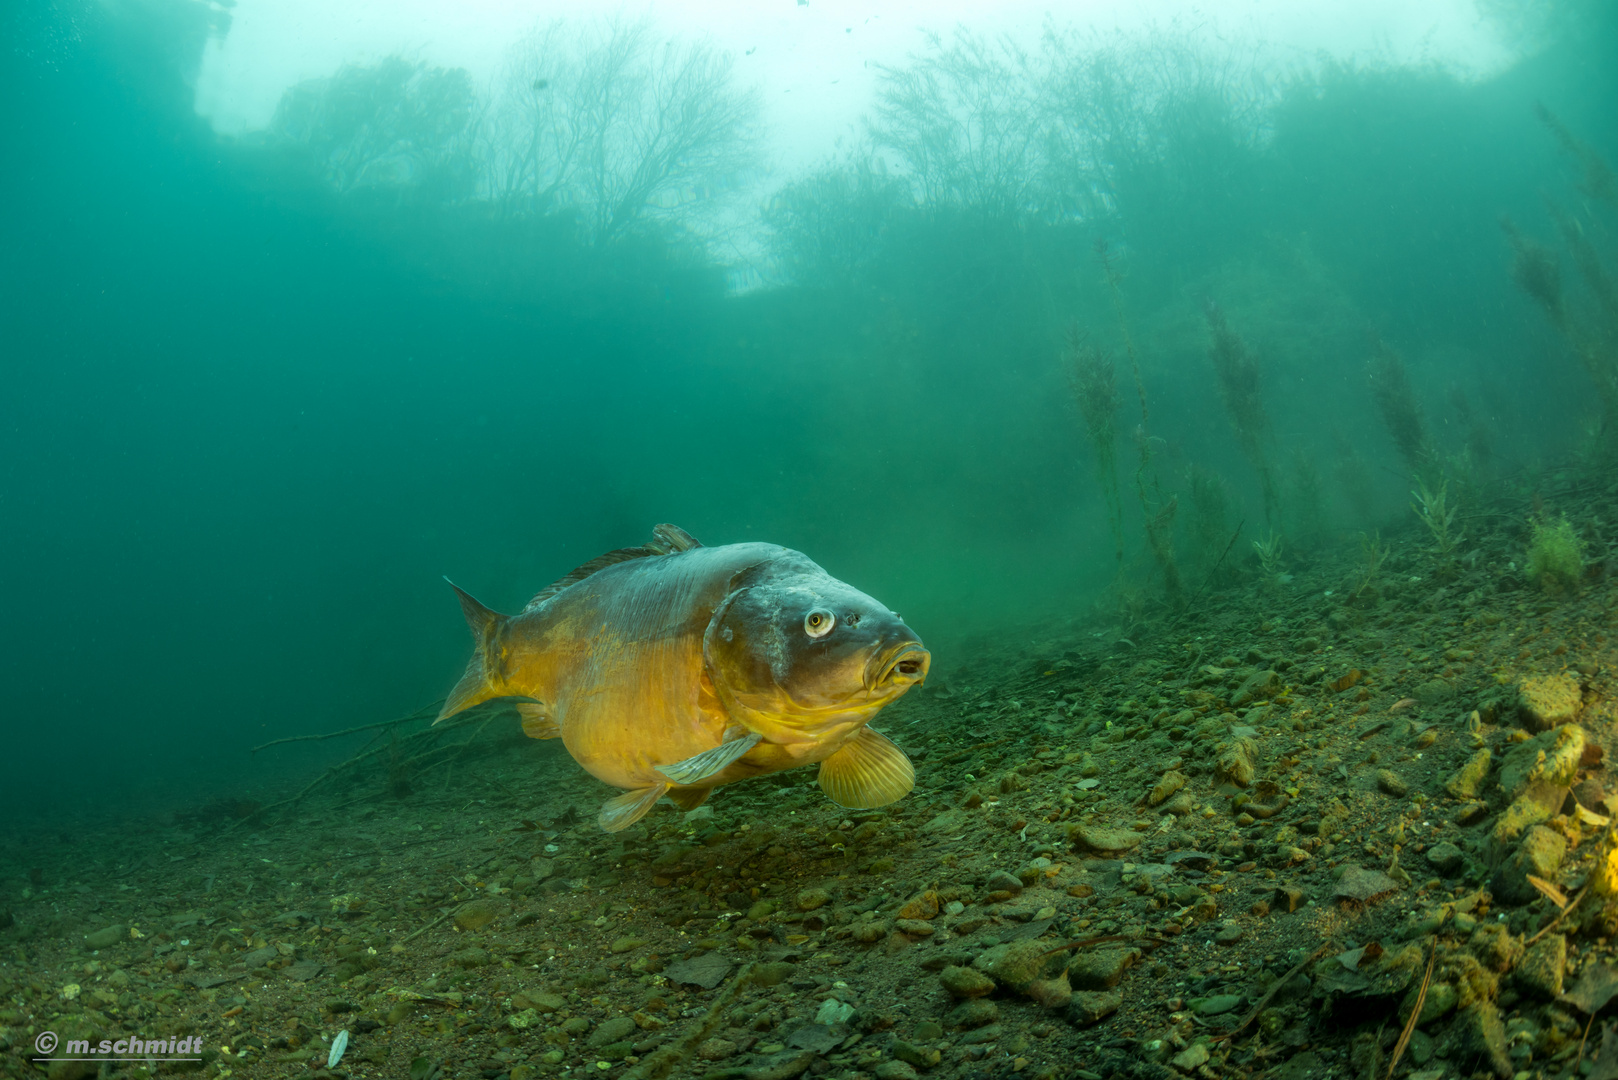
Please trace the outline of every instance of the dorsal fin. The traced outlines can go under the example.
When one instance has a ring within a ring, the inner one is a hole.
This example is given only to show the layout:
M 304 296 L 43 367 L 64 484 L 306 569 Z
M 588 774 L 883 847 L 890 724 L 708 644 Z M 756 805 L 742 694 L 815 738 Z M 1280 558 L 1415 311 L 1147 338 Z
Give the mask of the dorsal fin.
M 583 564 L 536 594 L 524 608 L 524 614 L 574 584 L 609 566 L 630 560 L 674 553 L 702 546 L 696 539 L 679 527 L 667 523 L 656 525 L 650 542 L 641 546 L 610 551 Z

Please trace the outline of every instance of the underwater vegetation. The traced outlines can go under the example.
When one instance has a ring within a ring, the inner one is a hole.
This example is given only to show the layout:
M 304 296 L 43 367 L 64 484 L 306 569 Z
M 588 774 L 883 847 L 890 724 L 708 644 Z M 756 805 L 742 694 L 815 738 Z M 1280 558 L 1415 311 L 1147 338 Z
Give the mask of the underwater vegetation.
M 1553 522 L 1539 516 L 1532 520 L 1525 572 L 1527 578 L 1548 592 L 1558 593 L 1575 587 L 1581 579 L 1584 567 L 1583 544 L 1574 526 L 1564 514 Z
M 1523 234 L 1508 216 L 1501 222 L 1513 255 L 1512 276 L 1519 289 L 1538 305 L 1574 354 L 1600 394 L 1606 431 L 1613 432 L 1618 415 L 1618 283 L 1610 266 L 1613 212 L 1618 209 L 1618 179 L 1595 149 L 1577 137 L 1552 113 L 1541 104 L 1536 112 L 1566 155 L 1574 159 L 1581 174 L 1575 184 L 1582 197 L 1574 210 L 1547 195 L 1546 206 L 1562 245 L 1562 252 Z M 1560 267 L 1563 256 L 1576 268 L 1579 289 L 1571 291 Z
M 1368 366 L 1372 396 L 1383 423 L 1410 475 L 1421 475 L 1431 461 L 1432 452 L 1424 416 L 1411 384 L 1403 357 L 1384 342 L 1378 340 Z
M 1242 339 L 1228 324 L 1219 306 L 1211 301 L 1204 308 L 1212 339 L 1208 351 L 1217 377 L 1222 401 L 1242 451 L 1252 464 L 1260 480 L 1264 518 L 1268 526 L 1276 520 L 1276 487 L 1265 444 L 1269 426 L 1261 391 L 1259 366 L 1255 357 Z
M 1104 498 L 1117 561 L 1121 572 L 1124 555 L 1124 540 L 1121 499 L 1117 477 L 1115 416 L 1118 405 L 1116 374 L 1111 357 L 1102 348 L 1086 338 L 1075 322 L 1069 329 L 1068 359 L 1071 384 L 1084 426 L 1085 434 L 1095 454 L 1095 476 Z
M 1451 532 L 1458 512 L 1454 506 L 1448 504 L 1448 481 L 1441 481 L 1436 491 L 1430 489 L 1425 481 L 1418 478 L 1418 489 L 1411 494 L 1413 498 L 1412 509 L 1431 535 L 1435 553 L 1446 560 L 1464 538 Z

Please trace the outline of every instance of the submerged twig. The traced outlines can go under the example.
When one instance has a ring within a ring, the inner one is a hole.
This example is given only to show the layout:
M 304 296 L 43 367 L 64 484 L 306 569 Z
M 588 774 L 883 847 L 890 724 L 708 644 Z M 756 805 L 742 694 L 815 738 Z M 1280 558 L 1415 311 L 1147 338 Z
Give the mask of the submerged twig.
M 1412 1036 L 1421 1016 L 1432 977 L 1437 952 L 1438 942 L 1436 936 L 1432 943 L 1429 959 L 1424 976 L 1410 1015 L 1405 1024 L 1390 1059 L 1386 1078 L 1391 1080 L 1394 1071 Z
M 402 939 L 401 944 L 406 943 L 420 936 L 429 930 L 441 924 L 452 916 L 454 910 L 453 908 L 441 914 L 438 918 Z
M 1311 963 L 1329 950 L 1332 946 L 1328 942 L 1301 961 L 1279 979 L 1274 982 L 1268 991 L 1235 1028 L 1214 1038 L 1213 1043 L 1232 1039 L 1250 1024 L 1262 1011 L 1281 989 Z
M 439 700 L 419 708 L 408 715 L 390 720 L 358 726 L 335 732 L 279 738 L 253 747 L 250 754 L 281 744 L 306 741 L 322 741 L 369 730 L 394 726 L 424 718 L 435 713 L 443 705 L 444 699 Z

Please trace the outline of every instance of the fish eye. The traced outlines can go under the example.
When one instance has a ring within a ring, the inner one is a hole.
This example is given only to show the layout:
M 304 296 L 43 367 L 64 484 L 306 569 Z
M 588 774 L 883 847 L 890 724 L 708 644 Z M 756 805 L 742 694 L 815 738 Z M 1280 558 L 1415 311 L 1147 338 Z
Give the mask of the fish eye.
M 824 636 L 832 630 L 835 625 L 835 615 L 828 611 L 818 609 L 807 613 L 804 622 L 805 633 L 812 638 L 819 638 Z

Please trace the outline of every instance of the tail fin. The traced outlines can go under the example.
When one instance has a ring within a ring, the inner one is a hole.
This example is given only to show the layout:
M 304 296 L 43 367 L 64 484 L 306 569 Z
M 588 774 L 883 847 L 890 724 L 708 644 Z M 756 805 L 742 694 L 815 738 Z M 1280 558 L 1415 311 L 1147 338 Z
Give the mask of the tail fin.
M 475 651 L 462 677 L 448 695 L 435 723 L 482 702 L 505 695 L 495 684 L 502 674 L 501 635 L 508 618 L 488 608 L 450 581 L 457 595 L 474 640 Z

